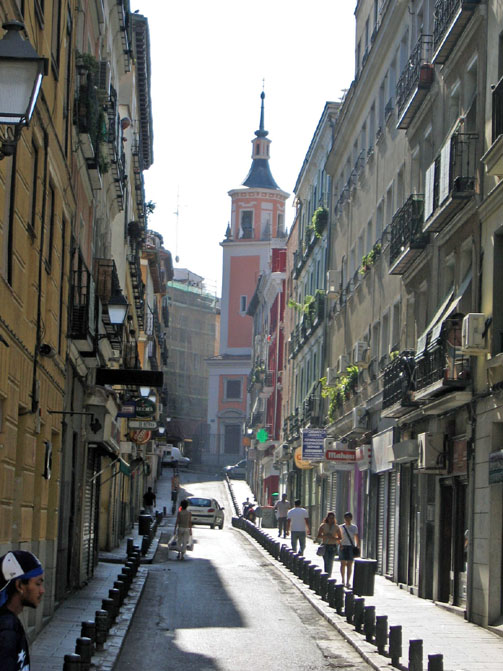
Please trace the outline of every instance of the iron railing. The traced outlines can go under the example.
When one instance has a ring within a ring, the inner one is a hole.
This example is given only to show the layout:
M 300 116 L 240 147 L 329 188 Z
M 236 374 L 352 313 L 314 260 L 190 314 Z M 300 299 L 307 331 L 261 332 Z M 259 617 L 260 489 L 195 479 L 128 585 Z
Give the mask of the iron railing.
M 412 395 L 414 388 L 414 371 L 415 367 L 414 352 L 410 350 L 405 350 L 388 364 L 384 370 L 383 391 L 383 409 L 388 408 L 398 403 L 404 406 L 413 405 L 413 400 Z
M 401 74 L 396 86 L 396 104 L 400 115 L 403 110 L 410 96 L 420 83 L 421 73 L 422 66 L 431 62 L 432 40 L 432 35 L 421 34 L 416 44 L 406 65 Z
M 475 5 L 479 4 L 479 0 L 436 0 L 434 7 L 434 29 L 433 34 L 434 48 L 436 49 L 443 40 L 446 33 L 450 27 L 454 18 L 459 11 L 461 9 L 465 6 L 473 7 Z
M 391 222 L 390 257 L 390 266 L 394 263 L 405 250 L 416 243 L 422 243 L 425 237 L 422 230 L 424 207 L 424 196 L 421 194 L 412 194 L 405 203 L 394 215 Z
M 499 135 L 503 134 L 503 77 L 502 77 L 492 92 L 492 142 L 495 142 Z
M 446 387 L 465 388 L 470 380 L 470 358 L 464 355 L 461 349 L 461 329 L 462 321 L 458 319 L 448 319 L 442 325 L 441 329 L 434 329 L 428 336 L 425 349 L 415 357 L 415 388 L 417 392 L 441 380 Z

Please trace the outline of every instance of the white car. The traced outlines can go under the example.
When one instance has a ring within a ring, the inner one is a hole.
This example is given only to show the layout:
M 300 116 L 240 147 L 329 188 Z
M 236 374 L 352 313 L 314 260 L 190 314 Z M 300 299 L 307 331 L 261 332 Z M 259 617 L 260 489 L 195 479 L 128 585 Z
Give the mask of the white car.
M 162 461 L 162 466 L 171 467 L 175 468 L 178 467 L 188 467 L 191 461 L 189 458 L 182 455 L 178 447 L 168 445 L 167 447 L 163 448 Z
M 216 526 L 222 529 L 224 524 L 224 509 L 216 500 L 202 497 L 188 497 L 187 499 L 188 505 L 187 510 L 191 512 L 193 524 L 208 524 L 212 529 Z
M 224 473 L 230 478 L 241 479 L 245 479 L 246 475 L 246 459 L 243 459 L 236 464 L 227 466 L 224 469 Z

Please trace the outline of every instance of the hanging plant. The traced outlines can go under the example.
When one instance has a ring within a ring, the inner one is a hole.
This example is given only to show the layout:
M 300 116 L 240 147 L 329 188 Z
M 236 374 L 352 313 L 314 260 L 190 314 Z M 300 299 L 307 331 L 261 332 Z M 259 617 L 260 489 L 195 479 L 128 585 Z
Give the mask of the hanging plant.
M 299 303 L 291 298 L 287 302 L 288 307 L 292 308 L 304 314 L 309 314 L 311 305 L 314 305 L 315 297 L 311 295 L 306 295 L 304 299 L 304 303 Z
M 314 232 L 317 238 L 321 238 L 324 230 L 328 221 L 328 209 L 324 207 L 318 207 L 313 214 L 310 226 Z

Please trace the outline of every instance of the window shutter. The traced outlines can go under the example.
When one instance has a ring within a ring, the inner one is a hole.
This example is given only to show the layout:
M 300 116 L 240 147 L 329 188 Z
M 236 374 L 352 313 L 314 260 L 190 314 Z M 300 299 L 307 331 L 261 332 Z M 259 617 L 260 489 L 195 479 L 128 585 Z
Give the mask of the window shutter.
M 449 138 L 442 148 L 440 155 L 440 171 L 439 194 L 439 205 L 443 203 L 449 195 L 450 191 L 450 165 L 451 143 L 451 136 Z
M 432 163 L 426 171 L 425 176 L 425 187 L 424 210 L 424 222 L 430 217 L 433 212 L 434 200 L 434 181 L 435 163 Z

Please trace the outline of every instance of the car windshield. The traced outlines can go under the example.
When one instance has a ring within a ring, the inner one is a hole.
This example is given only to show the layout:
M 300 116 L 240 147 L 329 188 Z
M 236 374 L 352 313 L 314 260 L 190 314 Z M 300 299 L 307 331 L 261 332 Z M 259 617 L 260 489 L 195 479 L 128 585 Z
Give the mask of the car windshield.
M 189 506 L 198 507 L 211 507 L 211 501 L 210 499 L 202 498 L 189 498 L 188 501 Z

